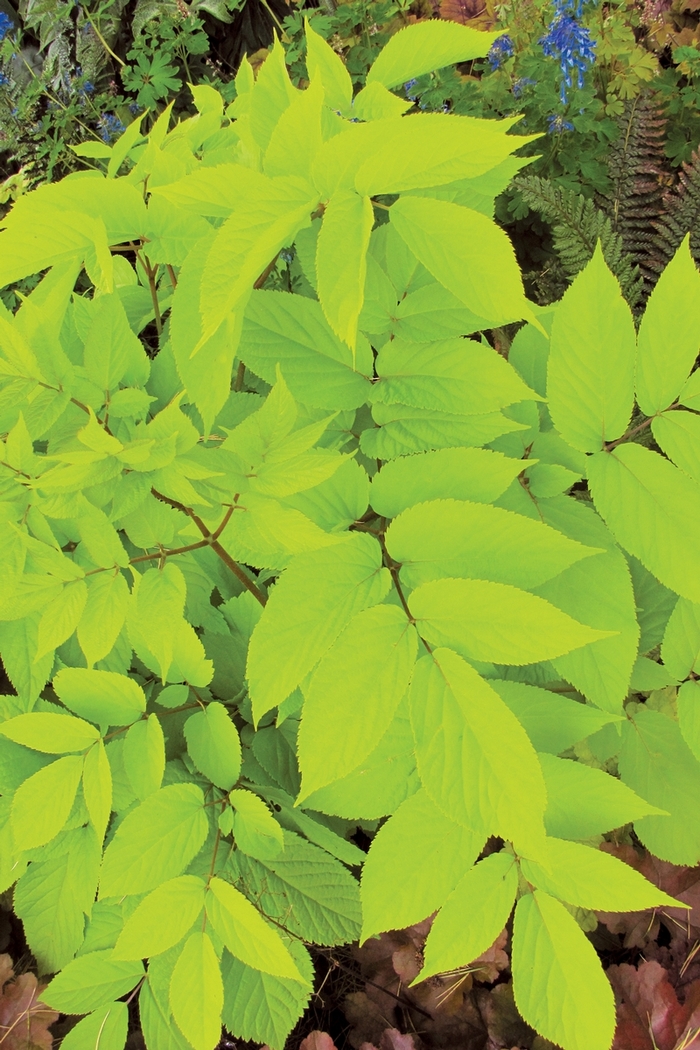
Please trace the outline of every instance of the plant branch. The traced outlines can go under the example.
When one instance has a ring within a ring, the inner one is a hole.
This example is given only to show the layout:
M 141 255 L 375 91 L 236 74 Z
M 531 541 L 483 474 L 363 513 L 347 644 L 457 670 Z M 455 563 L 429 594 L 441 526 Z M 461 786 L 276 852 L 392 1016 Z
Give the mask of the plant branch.
M 218 537 L 222 530 L 220 526 L 216 533 L 211 533 L 203 521 L 193 510 L 153 489 L 153 495 L 157 498 L 176 509 L 188 515 L 200 531 L 211 548 L 243 585 L 246 589 L 250 591 L 259 603 L 264 606 L 268 600 L 264 594 L 218 541 Z M 231 511 L 236 508 L 232 506 Z
M 651 417 L 646 419 L 640 424 L 625 433 L 618 439 L 609 443 L 605 443 L 604 447 L 605 451 L 610 451 L 619 445 L 627 442 L 632 438 L 650 426 L 655 417 Z
M 143 253 L 137 250 L 136 255 L 144 270 L 148 279 L 151 297 L 154 310 L 156 327 L 158 336 L 162 334 L 162 319 L 160 311 L 160 305 L 158 299 L 155 278 L 158 269 L 157 265 L 152 268 L 147 256 Z

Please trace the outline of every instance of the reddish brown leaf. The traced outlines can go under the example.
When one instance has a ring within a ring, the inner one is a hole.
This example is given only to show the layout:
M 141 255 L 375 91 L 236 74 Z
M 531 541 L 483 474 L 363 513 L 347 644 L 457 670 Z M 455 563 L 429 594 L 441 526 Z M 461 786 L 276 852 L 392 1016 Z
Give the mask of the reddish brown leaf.
M 607 972 L 618 999 L 618 1023 L 613 1050 L 673 1050 L 686 1027 L 687 1013 L 684 1007 L 679 1003 L 666 971 L 658 962 L 641 962 L 639 968 L 626 964 L 609 967 Z
M 39 997 L 45 986 L 39 984 L 35 975 L 27 972 L 13 980 L 13 967 L 11 957 L 3 954 L 0 958 L 0 982 L 2 989 L 0 996 L 0 1041 L 3 1045 L 3 1050 L 28 1050 L 36 1047 L 50 1050 L 54 1039 L 48 1029 L 58 1018 L 59 1014 L 42 1003 Z
M 330 1036 L 326 1033 L 319 1031 L 313 1031 L 301 1042 L 299 1050 L 337 1050 L 335 1044 Z

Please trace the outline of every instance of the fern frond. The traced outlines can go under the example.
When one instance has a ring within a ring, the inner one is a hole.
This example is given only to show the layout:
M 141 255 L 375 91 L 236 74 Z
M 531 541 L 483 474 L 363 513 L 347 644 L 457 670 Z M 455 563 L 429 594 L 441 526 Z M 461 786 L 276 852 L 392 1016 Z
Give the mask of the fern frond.
M 650 267 L 648 258 L 654 243 L 654 224 L 661 216 L 664 209 L 664 194 L 672 179 L 664 148 L 667 121 L 661 107 L 653 95 L 648 93 L 627 102 L 624 113 L 617 119 L 620 135 L 609 147 L 608 172 L 611 182 L 611 190 L 597 197 L 596 204 L 610 218 L 613 230 L 621 235 L 623 248 L 639 267 L 644 282 L 643 293 L 648 294 L 657 277 Z
M 678 180 L 675 186 L 667 191 L 664 197 L 664 211 L 660 218 L 652 224 L 655 231 L 648 264 L 655 280 L 668 263 L 686 235 L 690 232 L 690 248 L 695 261 L 700 265 L 700 148 L 693 153 L 690 162 L 685 162 L 678 174 Z
M 537 176 L 529 176 L 515 179 L 513 185 L 527 205 L 552 225 L 554 247 L 566 276 L 572 278 L 583 268 L 591 257 L 599 239 L 607 264 L 620 282 L 623 294 L 631 306 L 635 305 L 641 295 L 642 283 L 638 268 L 630 256 L 625 252 L 621 235 L 614 230 L 610 219 L 591 200 Z

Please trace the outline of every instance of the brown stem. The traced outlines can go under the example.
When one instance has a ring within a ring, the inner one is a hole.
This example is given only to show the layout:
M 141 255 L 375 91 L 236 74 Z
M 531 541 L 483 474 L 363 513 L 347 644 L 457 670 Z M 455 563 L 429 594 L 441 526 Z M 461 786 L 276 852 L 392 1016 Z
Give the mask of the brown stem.
M 278 252 L 275 256 L 256 280 L 253 286 L 255 290 L 262 288 L 265 282 L 274 268 L 279 254 Z
M 388 568 L 403 608 L 410 623 L 415 626 L 415 619 L 412 614 L 408 605 L 400 583 L 399 572 L 400 565 L 392 559 L 387 550 L 383 533 L 377 535 L 383 554 L 383 564 Z M 428 642 L 419 634 L 420 639 L 429 654 L 432 654 L 432 649 Z
M 155 497 L 176 509 L 188 515 L 198 528 L 211 548 L 243 585 L 249 591 L 263 607 L 267 601 L 266 597 L 232 557 L 228 553 L 218 541 L 194 510 L 164 495 L 153 488 L 152 492 Z M 236 509 L 232 505 L 231 510 Z
M 166 550 L 161 550 L 155 553 L 142 555 L 129 560 L 130 565 L 151 560 L 155 560 L 185 553 L 202 548 L 209 545 L 208 540 L 203 540 L 178 548 Z M 98 573 L 112 570 L 115 566 L 102 567 L 87 571 L 84 576 L 94 575 Z
M 162 332 L 162 319 L 157 294 L 155 275 L 157 272 L 157 266 L 152 268 L 147 256 L 137 250 L 136 255 L 144 270 L 148 279 L 151 297 L 154 310 L 157 333 L 160 336 Z
M 166 268 L 174 291 L 177 287 L 177 278 L 174 272 L 173 268 L 171 264 L 166 264 Z
M 240 392 L 243 386 L 245 375 L 245 362 L 239 361 L 236 377 L 233 388 L 235 392 Z
M 621 437 L 613 442 L 607 443 L 604 446 L 605 451 L 610 451 L 619 445 L 628 441 L 636 435 L 651 425 L 655 417 L 650 417 L 632 429 L 628 431 Z

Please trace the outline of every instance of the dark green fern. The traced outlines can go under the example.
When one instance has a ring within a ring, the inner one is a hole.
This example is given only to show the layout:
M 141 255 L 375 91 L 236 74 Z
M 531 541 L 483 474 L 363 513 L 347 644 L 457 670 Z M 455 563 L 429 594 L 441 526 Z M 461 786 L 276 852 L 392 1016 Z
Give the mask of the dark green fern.
M 660 218 L 653 223 L 655 233 L 649 257 L 648 265 L 656 280 L 681 243 L 686 234 L 690 233 L 690 247 L 695 261 L 700 265 L 700 148 L 692 154 L 690 162 L 685 162 L 678 174 L 678 182 L 664 195 L 664 211 Z
M 527 205 L 542 216 L 552 227 L 554 247 L 566 276 L 571 279 L 583 268 L 591 257 L 599 239 L 607 264 L 620 282 L 623 294 L 632 308 L 639 301 L 642 291 L 642 279 L 633 259 L 625 251 L 621 235 L 613 229 L 612 221 L 593 202 L 570 190 L 565 190 L 553 183 L 536 176 L 516 178 L 512 184 Z
M 617 119 L 620 135 L 608 148 L 608 171 L 612 189 L 596 198 L 596 205 L 610 218 L 613 230 L 621 235 L 623 248 L 638 266 L 643 280 L 643 295 L 648 295 L 658 276 L 649 263 L 649 256 L 653 250 L 655 234 L 654 225 L 662 216 L 664 209 L 664 193 L 673 180 L 664 149 L 667 121 L 654 93 L 647 93 L 627 102 L 623 114 Z

